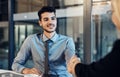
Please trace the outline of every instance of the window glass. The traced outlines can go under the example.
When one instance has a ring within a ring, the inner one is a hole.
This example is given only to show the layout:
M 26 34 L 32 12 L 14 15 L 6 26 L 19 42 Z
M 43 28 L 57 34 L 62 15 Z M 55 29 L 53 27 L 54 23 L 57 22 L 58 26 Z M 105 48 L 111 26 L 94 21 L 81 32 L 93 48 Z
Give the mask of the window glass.
M 112 45 L 114 41 L 115 41 L 117 37 L 116 33 L 116 29 L 114 25 L 111 20 L 111 10 L 110 12 L 111 8 L 111 2 L 109 0 L 105 0 L 101 1 L 103 0 L 100 0 L 96 1 L 98 0 L 93 0 L 92 13 L 92 27 L 93 35 L 93 39 L 92 39 L 93 41 L 92 46 L 93 44 L 92 55 L 92 60 L 95 61 L 93 60 L 98 60 L 103 57 L 111 51 Z
M 8 22 L 0 22 L 0 69 L 8 69 L 8 50 L 9 46 L 8 37 L 9 36 L 8 33 Z
M 0 21 L 7 21 L 8 19 L 8 0 L 0 0 Z

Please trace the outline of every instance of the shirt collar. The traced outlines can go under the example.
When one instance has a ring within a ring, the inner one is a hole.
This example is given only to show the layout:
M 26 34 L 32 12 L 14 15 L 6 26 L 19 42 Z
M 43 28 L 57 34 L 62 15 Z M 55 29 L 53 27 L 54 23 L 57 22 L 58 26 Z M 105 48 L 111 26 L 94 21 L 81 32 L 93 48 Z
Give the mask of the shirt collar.
M 57 40 L 58 36 L 58 34 L 56 32 L 53 37 L 49 39 L 52 40 L 54 42 Z M 43 41 L 47 41 L 48 39 L 44 34 L 42 35 Z

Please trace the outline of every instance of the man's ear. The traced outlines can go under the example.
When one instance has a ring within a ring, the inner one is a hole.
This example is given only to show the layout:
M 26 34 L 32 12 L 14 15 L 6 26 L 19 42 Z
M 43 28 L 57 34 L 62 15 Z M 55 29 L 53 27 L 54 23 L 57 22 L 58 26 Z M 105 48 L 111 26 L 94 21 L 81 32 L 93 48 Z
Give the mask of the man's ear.
M 42 25 L 40 19 L 38 22 L 41 27 Z

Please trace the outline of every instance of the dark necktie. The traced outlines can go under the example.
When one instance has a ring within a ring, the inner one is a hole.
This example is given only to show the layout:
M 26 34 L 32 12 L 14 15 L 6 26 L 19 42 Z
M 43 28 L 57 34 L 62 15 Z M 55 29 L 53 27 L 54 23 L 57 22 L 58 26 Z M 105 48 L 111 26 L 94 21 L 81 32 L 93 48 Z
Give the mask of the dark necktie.
M 57 75 L 49 74 L 48 75 L 49 67 L 49 62 L 48 64 L 49 60 L 48 56 L 49 48 L 50 50 L 52 43 L 53 45 L 53 41 L 49 39 L 49 41 L 48 39 L 45 43 L 46 52 L 45 50 L 45 69 L 44 73 L 42 77 L 59 77 L 59 75 L 55 74 Z
M 48 63 L 49 62 L 48 55 L 49 50 L 50 46 L 50 43 L 53 41 L 49 39 L 49 41 L 48 39 L 45 43 L 46 52 L 45 50 L 45 68 L 44 77 L 48 77 L 49 66 Z

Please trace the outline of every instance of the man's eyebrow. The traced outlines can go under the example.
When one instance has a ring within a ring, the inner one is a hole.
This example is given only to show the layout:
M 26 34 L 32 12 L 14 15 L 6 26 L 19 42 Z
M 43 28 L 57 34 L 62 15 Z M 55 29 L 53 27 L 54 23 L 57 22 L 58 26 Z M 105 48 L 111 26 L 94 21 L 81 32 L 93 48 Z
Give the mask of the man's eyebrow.
M 52 16 L 51 18 L 54 18 L 52 17 L 56 18 L 56 16 Z
M 44 17 L 43 19 L 48 19 L 48 17 Z

